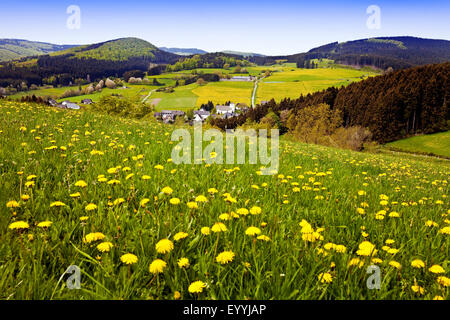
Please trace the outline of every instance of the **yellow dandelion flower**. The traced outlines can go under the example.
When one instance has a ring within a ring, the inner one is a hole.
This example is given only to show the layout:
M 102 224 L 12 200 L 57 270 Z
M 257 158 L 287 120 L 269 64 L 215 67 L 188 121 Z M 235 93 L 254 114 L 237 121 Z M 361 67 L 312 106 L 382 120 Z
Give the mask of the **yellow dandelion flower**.
M 256 238 L 259 240 L 265 241 L 267 242 L 271 240 L 268 236 L 264 235 L 261 235 Z
M 230 214 L 226 213 L 219 215 L 219 219 L 222 220 L 227 221 L 231 219 L 231 218 Z
M 174 240 L 177 241 L 181 240 L 187 237 L 188 237 L 188 233 L 184 232 L 178 232 L 178 233 L 174 235 Z
M 253 206 L 250 210 L 250 212 L 252 215 L 256 215 L 261 214 L 262 210 L 261 208 L 257 206 Z
M 136 255 L 129 253 L 128 253 L 121 256 L 120 259 L 123 263 L 130 265 L 136 263 L 138 261 L 138 257 Z
M 178 198 L 172 198 L 168 201 L 173 205 L 178 205 L 180 203 L 180 199 Z
M 163 254 L 168 253 L 173 250 L 174 246 L 173 247 L 173 242 L 168 239 L 162 239 L 157 243 L 155 247 L 157 252 Z
M 233 259 L 235 255 L 232 251 L 223 251 L 223 252 L 219 254 L 216 258 L 216 261 L 221 264 L 226 264 L 233 261 Z
M 215 188 L 208 188 L 208 193 L 213 194 L 218 193 L 218 190 Z
M 87 216 L 82 216 L 81 218 L 80 216 L 80 221 L 82 221 L 83 222 L 88 220 L 90 218 Z
M 174 298 L 175 300 L 179 300 L 181 297 L 181 293 L 179 291 L 175 291 L 174 294 Z
M 209 227 L 202 227 L 201 229 L 201 233 L 204 235 L 210 235 L 211 230 L 210 229 Z
M 65 206 L 67 205 L 60 201 L 54 201 L 56 202 L 52 202 L 50 205 L 50 207 L 60 207 Z
M 441 276 L 437 278 L 437 282 L 441 285 L 445 287 L 449 287 L 450 285 L 450 278 L 443 276 Z
M 7 201 L 6 206 L 9 208 L 16 208 L 20 207 L 20 204 L 16 201 L 13 200 L 8 202 Z
M 397 269 L 400 269 L 401 268 L 401 264 L 398 262 L 393 260 L 389 262 L 389 265 Z
M 364 264 L 365 263 L 358 258 L 354 258 L 350 260 L 348 264 L 348 267 L 354 266 L 358 266 L 358 268 L 361 268 Z
M 140 205 L 141 207 L 145 207 L 148 202 L 151 201 L 147 198 L 145 198 L 140 201 Z
M 90 243 L 94 241 L 103 240 L 105 237 L 106 236 L 102 233 L 98 232 L 94 232 L 86 235 L 83 242 Z
M 70 194 L 70 197 L 75 198 L 77 198 L 81 196 L 80 192 L 78 192 Z
M 111 179 L 113 180 L 110 180 L 109 179 L 108 184 L 111 185 L 115 186 L 116 184 L 120 184 L 120 181 L 116 179 Z
M 425 268 L 425 264 L 422 260 L 418 259 L 416 259 L 411 262 L 411 266 L 415 268 Z
M 199 293 L 203 292 L 203 289 L 206 288 L 206 284 L 204 282 L 200 281 L 195 281 L 190 284 L 188 290 L 191 293 Z
M 423 295 L 425 293 L 425 289 L 423 287 L 416 285 L 412 285 L 414 286 L 411 286 L 412 291 L 421 295 Z
M 320 273 L 318 277 L 319 281 L 321 281 L 321 283 L 331 283 L 333 281 L 332 277 L 330 273 L 326 272 L 327 273 Z
M 80 180 L 76 182 L 75 185 L 75 186 L 79 187 L 84 188 L 88 185 L 84 180 Z
M 97 249 L 101 252 L 109 252 L 110 250 L 113 246 L 114 245 L 110 242 L 103 242 L 97 245 Z
M 181 268 L 188 268 L 190 264 L 188 258 L 182 257 L 184 258 L 180 258 L 177 263 L 180 269 Z
M 237 214 L 245 216 L 249 214 L 249 210 L 245 208 L 240 208 L 236 210 L 236 212 Z
M 29 224 L 27 222 L 21 221 L 17 221 L 12 223 L 11 223 L 8 228 L 14 230 L 28 229 L 29 228 Z
M 86 212 L 87 211 L 91 211 L 97 209 L 97 205 L 96 205 L 92 203 L 91 203 L 89 204 L 85 207 Z
M 389 217 L 400 217 L 400 214 L 397 212 L 394 211 L 389 213 Z
M 163 188 L 162 188 L 161 192 L 165 194 L 169 194 L 168 195 L 173 193 L 173 189 L 168 186 L 167 186 Z
M 51 221 L 45 221 L 38 223 L 38 225 L 37 226 L 41 228 L 47 228 L 51 226 L 53 222 Z
M 208 201 L 206 197 L 204 195 L 200 195 L 195 198 L 195 202 L 203 202 L 203 203 Z
M 429 268 L 429 271 L 436 274 L 445 273 L 445 270 L 439 265 L 434 265 Z
M 368 241 L 364 241 L 360 244 L 359 245 L 359 249 L 356 253 L 361 256 L 371 256 L 376 254 L 377 253 L 377 249 L 375 249 L 375 245 L 371 243 Z
M 219 232 L 223 232 L 227 231 L 227 228 L 223 223 L 219 222 L 217 223 L 216 223 L 212 226 L 211 231 L 215 233 Z
M 187 208 L 193 209 L 197 209 L 198 207 L 197 203 L 195 202 L 188 202 L 185 204 L 189 207 Z
M 246 235 L 253 236 L 257 235 L 261 233 L 261 230 L 259 228 L 252 226 L 250 227 L 248 227 L 245 232 Z
M 160 259 L 156 259 L 150 264 L 149 268 L 149 272 L 156 275 L 157 274 L 162 273 L 167 264 L 166 262 Z

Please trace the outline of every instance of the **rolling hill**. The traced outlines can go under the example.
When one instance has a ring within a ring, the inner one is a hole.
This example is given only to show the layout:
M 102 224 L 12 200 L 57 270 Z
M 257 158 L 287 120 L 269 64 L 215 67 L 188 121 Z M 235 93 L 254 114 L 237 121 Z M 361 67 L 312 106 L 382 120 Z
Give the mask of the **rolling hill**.
M 0 39 L 0 62 L 18 59 L 26 57 L 33 56 L 45 55 L 54 52 L 65 50 L 77 46 L 75 45 L 59 45 L 48 43 L 32 41 L 17 39 Z
M 335 60 L 335 62 L 348 65 L 365 66 L 372 66 L 377 68 L 386 69 L 390 67 L 396 70 L 428 64 L 439 63 L 450 61 L 450 41 L 444 40 L 438 40 L 409 37 L 383 37 L 377 38 L 364 39 L 340 43 L 336 42 L 312 49 L 306 53 L 290 56 L 287 59 L 301 66 L 306 61 L 310 59 L 318 59 L 323 58 Z
M 52 84 L 58 84 L 65 85 L 78 79 L 86 79 L 89 74 L 91 80 L 112 76 L 121 77 L 125 71 L 136 70 L 147 71 L 153 64 L 164 64 L 177 62 L 180 56 L 161 50 L 149 42 L 135 38 L 123 38 L 95 44 L 79 46 L 33 58 L 24 58 L 19 61 L 0 63 L 0 86 L 19 83 L 25 80 L 29 84 L 43 84 L 45 79 L 52 78 Z

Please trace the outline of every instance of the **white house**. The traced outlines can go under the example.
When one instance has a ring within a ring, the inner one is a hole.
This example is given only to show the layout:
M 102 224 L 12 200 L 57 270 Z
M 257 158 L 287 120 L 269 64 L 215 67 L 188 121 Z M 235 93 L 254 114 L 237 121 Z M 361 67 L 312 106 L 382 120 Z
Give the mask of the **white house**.
M 216 107 L 216 113 L 219 114 L 225 115 L 226 114 L 231 114 L 235 113 L 236 109 L 236 107 L 234 103 L 233 103 L 228 106 L 224 106 L 218 105 Z
M 194 111 L 194 114 L 193 121 L 197 122 L 198 121 L 204 122 L 210 115 L 210 112 L 206 111 L 201 109 L 202 110 Z

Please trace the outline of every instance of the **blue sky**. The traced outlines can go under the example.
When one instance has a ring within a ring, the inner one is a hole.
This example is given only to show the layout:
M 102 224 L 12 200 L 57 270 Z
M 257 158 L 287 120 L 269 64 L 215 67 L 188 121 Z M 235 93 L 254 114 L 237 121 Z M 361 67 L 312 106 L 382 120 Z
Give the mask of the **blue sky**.
M 132 36 L 144 39 L 158 46 L 177 47 L 195 47 L 210 51 L 232 50 L 256 52 L 270 55 L 300 53 L 321 45 L 336 41 L 345 41 L 371 37 L 408 35 L 429 38 L 450 40 L 450 1 L 380 1 L 376 0 L 360 1 L 246 0 L 208 1 L 204 0 L 138 1 L 71 0 L 9 1 L 5 0 L 0 6 L 0 38 L 15 38 L 63 44 L 85 44 Z M 81 11 L 81 28 L 73 31 L 65 26 L 69 15 L 65 12 L 70 5 L 78 5 Z M 381 10 L 381 29 L 370 29 L 365 25 L 369 15 L 365 10 L 371 5 L 378 5 Z

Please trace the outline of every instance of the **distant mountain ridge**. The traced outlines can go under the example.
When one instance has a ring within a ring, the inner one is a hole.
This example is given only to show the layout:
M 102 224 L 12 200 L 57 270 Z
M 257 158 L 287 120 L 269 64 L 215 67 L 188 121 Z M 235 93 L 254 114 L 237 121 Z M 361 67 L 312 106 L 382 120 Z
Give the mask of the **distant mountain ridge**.
M 179 55 L 185 56 L 197 54 L 204 54 L 208 53 L 208 52 L 201 49 L 193 48 L 173 48 L 163 47 L 159 47 L 159 49 L 164 51 Z
M 11 60 L 18 59 L 30 56 L 36 56 L 43 55 L 72 48 L 78 45 L 59 45 L 48 43 L 35 41 L 31 41 L 19 39 L 0 39 L 0 62 L 5 61 Z
M 245 57 L 266 57 L 266 55 L 256 53 L 248 52 L 244 52 L 229 50 L 224 50 L 226 51 L 221 51 L 221 53 L 231 54 L 233 55 L 237 55 Z

